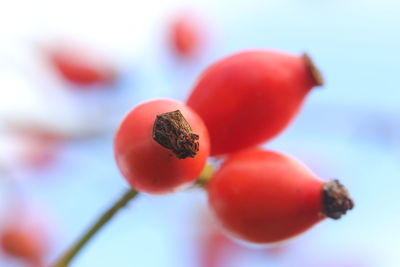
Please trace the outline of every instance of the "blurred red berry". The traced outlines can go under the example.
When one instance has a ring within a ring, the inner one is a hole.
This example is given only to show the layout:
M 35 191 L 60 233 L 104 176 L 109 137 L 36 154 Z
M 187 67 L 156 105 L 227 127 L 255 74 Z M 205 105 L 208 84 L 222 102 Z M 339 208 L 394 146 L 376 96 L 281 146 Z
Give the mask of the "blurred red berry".
M 60 150 L 60 147 L 63 140 L 60 136 L 52 135 L 54 134 L 44 132 L 42 133 L 38 132 L 36 133 L 32 132 L 30 136 L 27 136 L 25 150 L 23 150 L 21 157 L 22 162 L 27 165 L 31 167 L 38 168 L 43 168 L 48 166 L 52 164 L 56 159 L 57 155 Z
M 201 248 L 200 267 L 214 267 L 227 266 L 224 263 L 228 262 L 229 258 L 233 255 L 239 253 L 248 252 L 248 249 L 235 243 L 224 235 L 217 229 L 212 225 L 206 225 L 207 231 L 203 234 L 202 238 Z
M 210 133 L 211 147 L 211 155 L 217 155 L 236 152 L 242 149 L 262 143 L 272 138 L 281 132 L 295 116 L 302 104 L 305 97 L 313 86 L 322 85 L 322 79 L 318 71 L 307 55 L 299 56 L 274 51 L 262 50 L 257 50 L 238 53 L 218 61 L 205 70 L 196 83 L 186 103 L 195 110 L 203 119 Z
M 187 15 L 180 15 L 174 20 L 171 26 L 170 33 L 170 39 L 172 48 L 177 55 L 181 57 L 186 58 L 196 55 L 201 47 L 203 41 L 202 38 L 202 33 L 200 27 L 200 23 L 193 18 Z
M 121 124 L 115 136 L 114 151 L 117 164 L 123 174 L 131 186 L 139 191 L 156 194 L 167 193 L 175 190 L 179 187 L 196 179 L 204 168 L 209 152 L 209 139 L 207 130 L 201 118 L 192 110 L 184 104 L 174 100 L 160 99 L 143 103 L 134 108 L 125 118 Z
M 44 236 L 36 229 L 30 228 L 16 224 L 5 227 L 0 234 L 0 243 L 3 250 L 7 255 L 17 258 L 27 263 L 33 267 L 44 267 L 43 262 L 48 250 L 47 244 L 44 240 Z
M 47 51 L 47 55 L 52 66 L 64 80 L 71 83 L 79 86 L 102 85 L 110 85 L 116 80 L 116 69 L 100 55 L 96 55 L 93 53 L 77 47 L 60 45 L 53 47 Z
M 17 160 L 24 165 L 39 169 L 49 166 L 55 161 L 61 145 L 66 138 L 61 133 L 47 127 L 40 125 L 27 123 L 21 124 L 15 123 L 11 123 L 8 125 L 11 132 L 16 138 L 17 142 L 19 143 L 17 153 Z
M 347 191 L 337 180 L 325 183 L 319 179 L 309 170 L 295 159 L 279 153 L 254 148 L 231 155 L 212 178 L 207 187 L 210 207 L 220 225 L 232 236 L 251 243 L 264 244 L 281 241 L 295 236 L 305 231 L 321 220 L 327 217 L 338 219 L 349 209 L 353 209 L 353 202 L 349 197 Z

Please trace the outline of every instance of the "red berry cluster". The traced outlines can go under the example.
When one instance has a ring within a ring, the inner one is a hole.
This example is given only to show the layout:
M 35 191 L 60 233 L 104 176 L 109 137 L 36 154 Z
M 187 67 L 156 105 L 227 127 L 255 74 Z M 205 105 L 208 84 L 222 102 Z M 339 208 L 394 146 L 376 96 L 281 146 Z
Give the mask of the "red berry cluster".
M 269 140 L 282 132 L 298 112 L 306 96 L 312 88 L 323 84 L 322 76 L 307 54 L 299 56 L 273 51 L 260 50 L 239 53 L 216 62 L 206 69 L 196 83 L 186 105 L 176 101 L 163 99 L 143 103 L 131 111 L 122 123 L 115 137 L 115 154 L 117 163 L 122 173 L 133 188 L 143 192 L 157 194 L 170 192 L 196 179 L 204 167 L 209 156 L 223 156 L 224 161 L 220 168 L 212 175 L 206 187 L 209 199 L 209 205 L 217 220 L 224 230 L 233 236 L 252 243 L 264 244 L 288 239 L 306 230 L 326 217 L 337 219 L 354 207 L 346 189 L 336 180 L 325 183 L 319 179 L 301 163 L 289 156 L 254 147 Z

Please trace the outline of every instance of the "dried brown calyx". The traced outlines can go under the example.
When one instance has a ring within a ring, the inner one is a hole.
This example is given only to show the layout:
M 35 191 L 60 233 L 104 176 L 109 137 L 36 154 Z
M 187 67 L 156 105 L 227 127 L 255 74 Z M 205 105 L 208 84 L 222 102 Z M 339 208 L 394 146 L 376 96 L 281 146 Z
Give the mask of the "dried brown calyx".
M 304 53 L 303 55 L 303 59 L 304 59 L 313 79 L 315 83 L 315 86 L 323 86 L 324 84 L 324 79 L 321 72 L 320 71 L 311 58 L 307 53 Z
M 176 109 L 176 111 L 169 112 L 157 115 L 154 123 L 152 136 L 155 141 L 162 146 L 170 150 L 175 154 L 177 158 L 182 159 L 189 157 L 194 158 L 199 150 L 199 135 L 193 133 L 190 126 L 180 111 Z
M 337 180 L 332 181 L 328 182 L 324 185 L 323 190 L 323 194 L 322 199 L 323 203 L 323 213 L 328 217 L 335 219 L 339 219 L 342 215 L 346 214 L 346 212 L 354 207 L 354 203 L 349 194 L 346 188 Z

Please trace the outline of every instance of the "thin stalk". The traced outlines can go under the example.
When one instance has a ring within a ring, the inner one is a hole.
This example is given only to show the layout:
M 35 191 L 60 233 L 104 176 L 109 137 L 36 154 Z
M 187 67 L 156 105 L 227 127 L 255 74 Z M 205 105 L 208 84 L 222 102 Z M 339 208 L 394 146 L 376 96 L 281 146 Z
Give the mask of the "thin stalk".
M 120 199 L 101 215 L 95 223 L 69 248 L 67 252 L 62 255 L 56 262 L 51 265 L 51 267 L 67 267 L 74 258 L 101 228 L 113 218 L 113 216 L 129 203 L 129 201 L 133 199 L 138 195 L 137 191 L 133 189 L 129 189 L 126 193 L 122 195 Z M 211 177 L 213 172 L 213 168 L 211 165 L 207 165 L 202 172 L 199 177 L 195 184 L 195 188 L 196 187 L 204 188 Z
M 121 196 L 121 198 L 108 209 L 102 215 L 70 248 L 67 252 L 60 257 L 51 267 L 67 267 L 72 260 L 100 229 L 120 210 L 127 205 L 129 201 L 136 197 L 138 194 L 137 190 L 129 189 L 126 193 Z

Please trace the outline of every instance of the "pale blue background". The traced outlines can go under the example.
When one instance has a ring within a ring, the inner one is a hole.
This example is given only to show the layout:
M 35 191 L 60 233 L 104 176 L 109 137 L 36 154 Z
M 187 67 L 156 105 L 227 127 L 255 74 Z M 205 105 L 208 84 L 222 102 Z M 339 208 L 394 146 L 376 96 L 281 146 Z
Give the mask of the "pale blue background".
M 349 188 L 356 202 L 356 208 L 340 221 L 326 220 L 296 240 L 286 253 L 278 257 L 270 257 L 261 253 L 245 253 L 233 257 L 228 267 L 277 266 L 356 266 L 391 267 L 400 266 L 399 240 L 400 236 L 400 210 L 398 189 L 400 185 L 400 90 L 399 82 L 400 42 L 400 2 L 392 0 L 346 0 L 326 1 L 309 0 L 231 1 L 184 1 L 154 1 L 138 2 L 110 1 L 98 8 L 93 1 L 46 6 L 47 1 L 41 1 L 31 7 L 47 19 L 64 21 L 52 26 L 31 14 L 25 18 L 16 4 L 2 3 L 1 12 L 15 14 L 6 16 L 10 21 L 23 21 L 15 28 L 2 26 L 3 34 L 2 56 L 16 58 L 19 65 L 31 60 L 19 60 L 21 51 L 29 50 L 29 43 L 36 38 L 50 38 L 60 27 L 60 32 L 78 38 L 82 36 L 108 51 L 115 58 L 123 74 L 117 93 L 89 93 L 81 97 L 76 94 L 70 98 L 87 106 L 81 109 L 91 114 L 88 118 L 98 117 L 97 113 L 104 103 L 113 111 L 105 119 L 107 135 L 90 140 L 71 141 L 65 145 L 55 165 L 39 172 L 12 167 L 27 196 L 43 207 L 53 219 L 56 239 L 50 261 L 70 244 L 94 218 L 125 190 L 126 185 L 114 164 L 112 152 L 112 134 L 122 115 L 138 102 L 155 97 L 172 97 L 184 100 L 197 75 L 208 63 L 233 52 L 251 48 L 270 48 L 299 53 L 308 51 L 319 65 L 326 78 L 326 87 L 311 92 L 298 118 L 281 136 L 265 146 L 297 156 L 324 179 L 339 178 Z M 194 229 L 199 227 L 197 211 L 206 206 L 203 193 L 183 193 L 156 197 L 143 195 L 115 218 L 73 262 L 72 267 L 106 267 L 113 266 L 180 267 L 197 266 L 198 246 Z M 210 29 L 210 40 L 204 55 L 193 64 L 172 62 L 163 39 L 166 17 L 182 7 L 197 11 L 204 18 Z M 9 68 L 25 78 L 32 88 L 40 87 L 35 79 L 3 61 L 3 71 Z M 22 117 L 33 112 L 28 108 L 12 106 L 2 114 L 17 114 Z M 0 89 L 0 103 L 12 94 L 3 85 Z M 3 196 L 3 214 L 7 214 L 7 199 Z M 52 123 L 55 119 L 50 116 L 43 116 Z M 95 19 L 84 22 L 92 13 Z M 101 22 L 101 29 L 97 29 L 95 21 Z M 79 9 L 72 15 L 73 6 Z M 84 23 L 82 30 L 77 21 Z M 18 266 L 10 263 L 1 266 Z M 66 10 L 62 10 L 63 5 L 70 7 Z M 133 18 L 142 12 L 141 18 Z M 1 196 L 6 189 L 3 184 Z

